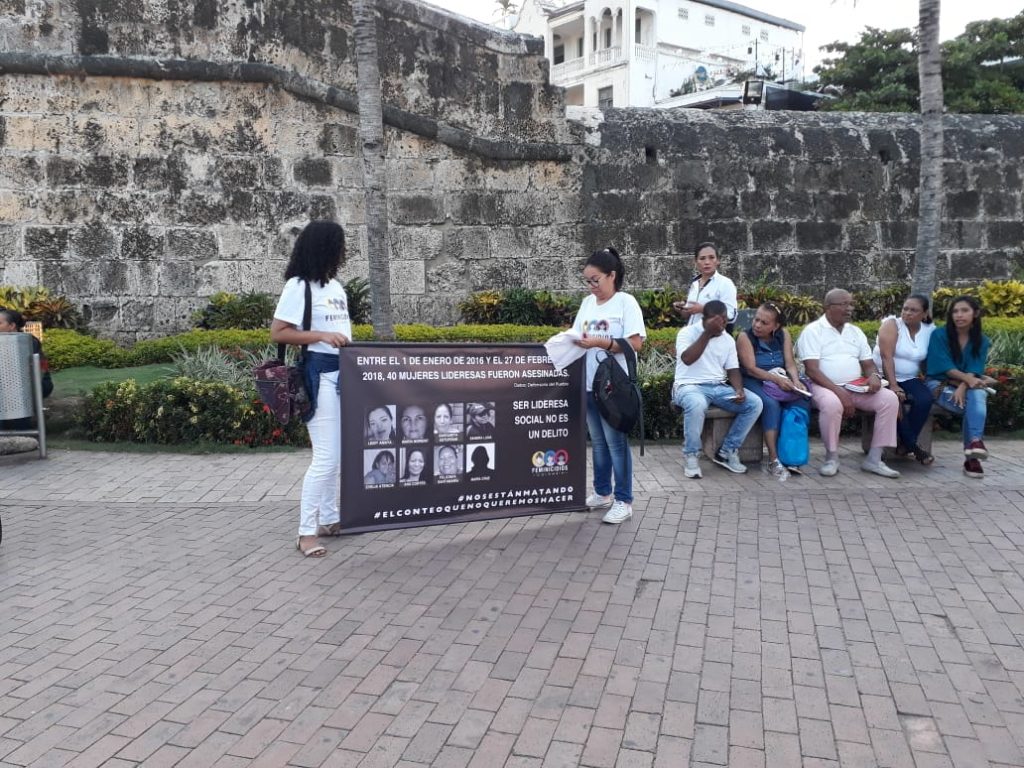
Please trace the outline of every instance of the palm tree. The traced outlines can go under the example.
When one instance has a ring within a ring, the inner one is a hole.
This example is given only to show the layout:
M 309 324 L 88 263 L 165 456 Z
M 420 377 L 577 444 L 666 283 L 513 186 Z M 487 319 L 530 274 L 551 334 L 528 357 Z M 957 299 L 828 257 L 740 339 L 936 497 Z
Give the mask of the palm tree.
M 941 66 L 942 60 L 939 36 L 940 0 L 919 0 L 918 57 L 921 123 L 920 138 L 920 170 L 918 227 L 915 259 L 912 280 L 912 291 L 930 296 L 934 288 L 937 258 L 940 243 L 941 213 L 943 198 L 943 90 Z
M 382 112 L 382 95 L 378 59 L 376 2 L 372 0 L 353 0 L 353 6 L 359 118 L 359 134 L 362 146 L 370 291 L 372 299 L 372 323 L 376 338 L 382 340 L 394 340 L 391 303 L 385 151 Z

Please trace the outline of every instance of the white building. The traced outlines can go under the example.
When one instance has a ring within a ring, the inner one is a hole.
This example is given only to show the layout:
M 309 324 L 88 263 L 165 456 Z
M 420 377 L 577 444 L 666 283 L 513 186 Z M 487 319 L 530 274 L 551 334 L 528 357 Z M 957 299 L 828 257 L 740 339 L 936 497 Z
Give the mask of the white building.
M 545 52 L 551 64 L 551 82 L 566 88 L 566 104 L 601 107 L 651 107 L 684 94 L 720 86 L 745 72 L 785 80 L 803 80 L 803 26 L 727 0 L 578 0 L 566 3 L 555 0 L 526 0 L 513 28 L 518 32 L 545 37 Z

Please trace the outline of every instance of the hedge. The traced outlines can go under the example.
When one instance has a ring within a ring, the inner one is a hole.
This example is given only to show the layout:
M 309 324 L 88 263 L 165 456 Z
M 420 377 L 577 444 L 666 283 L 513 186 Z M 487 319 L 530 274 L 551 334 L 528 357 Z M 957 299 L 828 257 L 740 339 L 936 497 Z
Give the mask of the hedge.
M 168 362 L 181 347 L 192 351 L 204 346 L 260 350 L 270 343 L 269 330 L 195 330 L 159 339 L 141 341 L 127 349 L 119 347 L 112 341 L 100 339 L 70 330 L 47 329 L 44 339 L 44 346 L 52 370 L 85 365 L 112 368 Z M 435 327 L 416 323 L 415 325 L 395 325 L 396 339 L 402 342 L 473 342 L 499 344 L 510 343 L 542 343 L 562 329 L 554 326 L 470 325 Z M 678 328 L 649 330 L 647 343 L 674 357 L 674 346 Z M 1001 330 L 1024 334 L 1024 318 L 993 317 L 984 319 L 985 332 L 991 334 Z M 375 337 L 371 325 L 356 325 L 353 330 L 356 341 L 373 341 Z M 880 321 L 875 320 L 854 323 L 871 338 L 876 336 Z M 788 326 L 792 336 L 797 337 L 803 326 Z

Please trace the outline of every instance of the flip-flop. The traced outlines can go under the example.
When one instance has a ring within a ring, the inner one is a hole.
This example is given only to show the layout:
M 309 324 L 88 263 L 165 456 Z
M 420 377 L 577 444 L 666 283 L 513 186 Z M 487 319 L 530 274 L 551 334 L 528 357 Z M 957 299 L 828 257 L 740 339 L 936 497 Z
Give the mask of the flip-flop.
M 333 536 L 341 536 L 341 525 L 339 521 L 334 523 L 325 525 L 318 525 L 317 534 L 318 537 Z
M 304 557 L 310 557 L 317 558 L 324 557 L 327 553 L 327 549 L 322 545 L 318 543 L 310 547 L 303 549 L 301 545 L 301 537 L 298 537 L 296 544 L 296 549 L 301 552 Z

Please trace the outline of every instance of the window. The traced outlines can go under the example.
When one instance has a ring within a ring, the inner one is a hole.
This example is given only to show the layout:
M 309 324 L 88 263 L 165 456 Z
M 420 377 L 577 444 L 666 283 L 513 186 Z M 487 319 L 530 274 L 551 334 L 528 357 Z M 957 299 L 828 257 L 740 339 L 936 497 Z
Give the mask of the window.
M 576 55 L 578 59 L 584 55 L 584 41 L 582 37 L 579 37 L 576 42 Z
M 642 26 L 640 18 L 635 18 L 635 25 L 634 42 L 640 44 L 642 41 Z
M 707 14 L 705 17 L 705 25 L 711 27 L 715 26 L 715 17 L 711 14 Z
M 749 37 L 751 34 L 751 27 L 748 25 L 743 25 L 741 29 L 741 34 L 746 37 Z
M 689 16 L 689 12 L 687 8 L 678 8 L 678 17 L 683 20 L 688 20 Z
M 564 63 L 565 59 L 564 49 L 564 45 L 560 44 L 553 47 L 553 64 L 557 65 Z
M 602 109 L 608 109 L 613 107 L 613 86 L 608 86 L 598 89 L 598 107 Z
M 612 45 L 612 28 L 608 28 L 604 30 L 604 47 L 609 49 Z
M 766 43 L 769 39 L 769 34 L 767 29 L 762 29 L 760 33 L 760 39 Z

